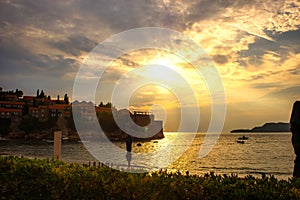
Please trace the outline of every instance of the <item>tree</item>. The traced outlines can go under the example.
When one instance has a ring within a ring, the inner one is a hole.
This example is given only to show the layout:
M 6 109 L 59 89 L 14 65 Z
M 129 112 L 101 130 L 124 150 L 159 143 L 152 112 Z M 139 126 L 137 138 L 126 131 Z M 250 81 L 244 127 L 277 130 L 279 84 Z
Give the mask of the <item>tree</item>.
M 38 120 L 38 119 L 33 117 L 29 115 L 24 115 L 26 116 L 23 116 L 21 123 L 19 126 L 19 128 L 27 133 L 29 133 L 37 130 Z
M 22 97 L 23 95 L 23 91 L 16 89 L 15 93 L 17 97 Z
M 39 97 L 40 93 L 39 95 L 39 90 L 38 88 L 36 95 L 36 97 Z
M 105 107 L 110 108 L 112 107 L 112 103 L 111 102 L 107 102 L 109 103 L 106 103 Z
M 42 89 L 41 92 L 39 96 L 40 98 L 44 98 L 45 96 L 44 91 Z
M 60 103 L 60 99 L 59 101 L 60 97 L 58 94 L 57 97 L 56 103 L 59 104 Z
M 67 92 L 64 96 L 64 102 L 67 104 L 69 104 L 69 98 L 67 94 Z
M 99 112 L 101 113 L 97 113 L 97 116 L 101 127 L 104 132 L 108 133 L 113 132 L 119 129 L 119 128 L 116 123 L 114 119 L 114 117 L 112 113 L 113 112 Z

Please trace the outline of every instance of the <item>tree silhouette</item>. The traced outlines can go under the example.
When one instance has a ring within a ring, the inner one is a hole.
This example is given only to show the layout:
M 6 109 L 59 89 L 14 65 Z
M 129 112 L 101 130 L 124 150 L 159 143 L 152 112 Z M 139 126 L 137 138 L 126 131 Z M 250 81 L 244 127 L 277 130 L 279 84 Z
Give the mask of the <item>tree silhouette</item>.
M 45 96 L 44 91 L 42 89 L 39 96 L 40 98 L 44 98 Z
M 22 97 L 23 95 L 23 91 L 21 90 L 16 89 L 15 93 L 17 96 L 18 97 Z
M 69 104 L 69 98 L 67 94 L 67 92 L 64 96 L 64 102 L 67 104 Z

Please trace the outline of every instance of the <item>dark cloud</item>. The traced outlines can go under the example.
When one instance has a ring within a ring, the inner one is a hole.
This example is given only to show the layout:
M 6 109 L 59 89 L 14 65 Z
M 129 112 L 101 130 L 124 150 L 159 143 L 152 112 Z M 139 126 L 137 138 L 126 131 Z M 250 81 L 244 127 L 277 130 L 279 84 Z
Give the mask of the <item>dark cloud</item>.
M 75 56 L 79 56 L 83 53 L 80 51 L 89 52 L 99 44 L 95 41 L 93 41 L 86 37 L 82 35 L 70 35 L 70 36 L 65 39 L 66 40 L 61 40 L 53 43 L 52 45 L 50 42 L 50 45 L 54 46 L 54 47 L 67 53 Z
M 121 56 L 118 60 L 122 63 L 122 65 L 129 67 L 134 67 L 132 68 L 140 66 L 139 64 L 132 59 L 128 58 L 122 56 L 122 58 Z
M 212 58 L 215 62 L 222 65 L 222 64 L 226 64 L 228 61 L 228 60 L 227 56 L 223 55 L 213 55 Z
M 50 73 L 56 74 L 61 73 L 59 74 L 64 75 L 65 72 L 77 71 L 79 64 L 76 59 L 66 58 L 61 55 L 49 56 L 50 55 L 39 54 L 35 62 L 41 70 L 42 71 L 52 74 Z
M 19 43 L 11 38 L 1 38 L 0 49 L 0 62 L 2 62 L 5 60 L 31 60 L 32 58 L 32 54 L 29 49 L 23 46 Z M 6 66 L 1 66 L 4 67 Z
M 262 79 L 266 76 L 264 75 L 256 75 L 252 77 L 251 80 L 257 80 Z
M 300 75 L 300 64 L 298 64 L 295 68 L 289 69 L 288 72 L 292 75 Z
M 156 22 L 155 21 L 156 13 L 159 8 L 155 2 L 150 0 L 142 1 L 138 0 L 122 1 L 115 0 L 109 1 L 103 1 L 95 3 L 95 1 L 89 0 L 89 3 L 86 3 L 86 1 L 82 1 L 79 6 L 86 5 L 83 6 L 88 13 L 92 12 L 98 19 L 105 20 L 105 23 L 109 25 L 113 30 L 125 30 L 133 28 L 141 27 L 146 26 L 155 26 Z
M 249 45 L 247 50 L 242 50 L 238 53 L 240 57 L 238 61 L 241 65 L 242 66 L 247 67 L 248 65 L 249 64 L 254 66 L 258 66 L 262 64 L 264 62 L 263 57 L 265 54 L 270 53 L 279 58 L 280 58 L 281 62 L 282 62 L 287 59 L 288 53 L 289 55 L 289 50 L 279 44 L 279 43 L 267 40 L 263 38 L 258 38 L 254 43 L 250 44 Z M 248 62 L 250 63 L 244 63 L 246 62 L 242 59 L 244 58 L 248 58 Z
M 250 44 L 249 45 L 247 50 L 243 50 L 239 52 L 240 59 L 238 61 L 241 65 L 245 67 L 249 64 L 256 66 L 263 64 L 263 56 L 267 53 L 271 53 L 275 56 L 279 58 L 279 63 L 283 62 L 290 57 L 288 57 L 291 52 L 296 54 L 300 53 L 300 36 L 299 38 L 300 32 L 300 28 L 296 30 L 284 32 L 279 32 L 265 31 L 269 36 L 275 40 L 271 41 L 261 38 L 257 39 L 254 43 Z M 249 63 L 246 63 L 242 58 L 249 58 Z
M 279 46 L 284 46 L 288 47 L 288 50 L 293 52 L 296 53 L 300 53 L 300 33 L 300 26 L 298 30 L 289 31 L 281 33 L 275 33 L 273 36 L 273 38 L 281 45 Z
M 193 5 L 189 7 L 188 12 L 188 20 L 192 22 L 199 21 L 206 19 L 211 18 L 218 15 L 222 10 L 225 7 L 219 7 L 221 6 L 223 1 L 218 1 L 202 0 L 204 1 L 199 1 L 197 2 Z
M 66 24 L 73 19 L 72 15 L 73 9 L 72 11 L 72 6 L 68 6 L 68 3 L 61 1 L 55 1 L 57 2 L 49 1 L 36 1 L 32 0 L 24 1 L 20 0 L 18 1 L 4 1 L 0 2 L 0 17 L 2 21 L 8 24 L 12 24 L 13 26 L 17 26 L 21 28 L 28 26 L 33 26 L 37 28 L 40 28 L 46 31 L 55 32 L 60 32 L 64 30 L 61 27 L 62 24 Z
M 186 12 L 187 17 L 184 19 L 188 21 L 189 25 L 190 24 L 204 20 L 208 19 L 212 19 L 222 17 L 225 21 L 228 20 L 233 20 L 232 16 L 228 16 L 224 17 L 223 15 L 227 8 L 230 8 L 236 10 L 250 10 L 250 9 L 254 10 L 261 9 L 261 8 L 266 6 L 271 7 L 268 5 L 264 5 L 265 3 L 260 1 L 252 0 L 245 1 L 243 0 L 220 0 L 216 1 L 206 0 L 201 0 L 199 1 L 194 1 L 194 3 L 191 2 L 193 1 L 187 1 L 185 2 L 189 5 Z M 278 9 L 283 5 L 284 1 L 285 0 L 280 0 L 276 3 L 278 4 L 273 3 L 274 10 Z
M 277 88 L 283 85 L 279 83 L 255 83 L 257 84 L 252 84 L 252 87 L 258 89 L 266 89 L 273 88 Z
M 0 47 L 0 53 L 1 57 L 0 62 L 0 72 L 12 72 L 10 73 L 19 72 L 26 73 L 41 72 L 45 71 L 50 73 L 57 72 L 57 70 L 61 71 L 68 71 L 72 70 L 77 69 L 78 64 L 76 60 L 68 58 L 65 58 L 61 55 L 56 55 L 51 57 L 51 56 L 43 54 L 37 54 L 30 49 L 15 41 L 9 40 L 2 40 Z
M 251 76 L 250 80 L 244 80 L 247 81 L 258 80 L 267 78 L 268 77 L 269 77 L 280 74 L 281 73 L 283 73 L 283 70 L 278 70 L 274 71 L 265 71 L 257 75 L 255 75 Z M 253 86 L 257 89 L 259 84 L 254 84 Z M 261 85 L 262 83 L 262 88 L 264 88 L 265 82 L 264 84 L 262 80 Z M 278 85 L 276 84 L 278 83 L 274 82 L 275 85 Z M 267 87 L 270 84 L 266 84 Z
M 292 86 L 294 87 L 290 87 L 283 89 L 272 92 L 266 95 L 268 97 L 272 98 L 285 99 L 289 100 L 290 99 L 300 99 L 300 86 Z

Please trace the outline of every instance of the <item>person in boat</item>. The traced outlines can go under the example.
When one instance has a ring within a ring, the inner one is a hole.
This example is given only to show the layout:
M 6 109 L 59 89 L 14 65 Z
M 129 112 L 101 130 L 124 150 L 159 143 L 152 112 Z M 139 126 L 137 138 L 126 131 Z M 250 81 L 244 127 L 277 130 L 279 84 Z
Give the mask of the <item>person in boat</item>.
M 249 138 L 244 135 L 243 136 L 238 138 L 240 140 L 247 140 Z
M 292 145 L 294 149 L 294 154 L 295 152 L 296 157 L 294 161 L 294 165 L 293 176 L 296 177 L 300 177 L 300 101 L 296 101 L 293 105 L 290 121 L 290 130 L 292 134 L 292 140 L 291 138 Z

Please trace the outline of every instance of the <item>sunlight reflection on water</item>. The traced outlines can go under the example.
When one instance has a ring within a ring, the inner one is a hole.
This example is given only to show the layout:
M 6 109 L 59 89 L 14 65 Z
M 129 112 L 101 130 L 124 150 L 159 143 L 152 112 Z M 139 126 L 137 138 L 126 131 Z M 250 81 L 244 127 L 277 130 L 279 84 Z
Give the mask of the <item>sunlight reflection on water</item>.
M 165 168 L 172 170 L 185 172 L 188 171 L 192 174 L 197 174 L 201 175 L 212 171 L 218 174 L 236 174 L 243 176 L 250 174 L 259 177 L 264 173 L 268 175 L 274 175 L 278 178 L 285 179 L 292 176 L 294 155 L 292 146 L 290 140 L 291 136 L 290 133 L 248 134 L 249 138 L 244 144 L 237 143 L 237 138 L 242 135 L 237 133 L 233 134 L 222 134 L 211 152 L 204 158 L 199 159 L 199 153 L 205 134 L 198 133 L 191 144 L 186 143 L 190 133 L 165 133 L 165 138 L 161 140 L 157 140 L 146 142 L 141 142 L 141 146 L 137 146 L 137 142 L 134 141 L 132 151 L 136 153 L 144 153 L 153 152 L 166 149 L 166 155 L 162 158 L 167 160 L 172 158 L 172 152 L 187 148 L 187 150 L 174 162 Z M 0 154 L 5 154 L 43 158 L 51 158 L 53 154 L 53 143 L 42 141 L 0 141 Z M 62 144 L 62 160 L 67 162 L 82 163 L 87 163 L 90 161 L 97 161 L 85 148 L 81 142 L 74 142 L 64 141 Z M 132 167 L 143 167 L 147 170 L 152 169 L 157 169 L 160 164 L 151 157 L 147 157 L 142 161 L 135 161 L 133 156 L 132 161 Z M 120 157 L 124 158 L 126 155 L 111 155 L 113 164 L 121 167 L 125 167 L 127 163 L 118 163 Z M 125 149 L 125 144 L 120 142 L 114 144 Z M 177 135 L 182 138 L 179 140 L 174 140 Z M 105 151 L 105 144 L 102 149 L 98 151 Z M 172 150 L 167 153 L 169 148 L 169 144 Z

